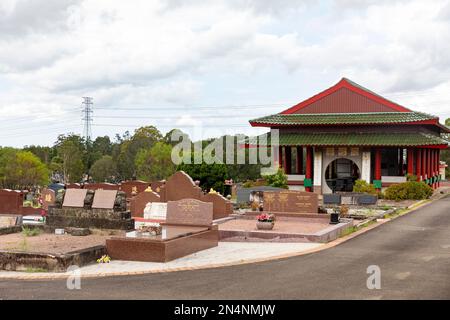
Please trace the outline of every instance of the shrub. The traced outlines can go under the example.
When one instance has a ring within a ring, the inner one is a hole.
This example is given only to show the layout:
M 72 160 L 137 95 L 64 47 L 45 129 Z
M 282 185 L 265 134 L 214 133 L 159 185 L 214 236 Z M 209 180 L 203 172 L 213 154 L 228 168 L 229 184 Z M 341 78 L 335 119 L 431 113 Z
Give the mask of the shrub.
M 422 182 L 412 181 L 402 183 L 393 185 L 387 188 L 384 194 L 384 198 L 391 200 L 420 200 L 429 198 L 433 192 L 432 188 L 426 184 Z
M 407 181 L 417 181 L 418 179 L 416 175 L 412 175 L 408 174 L 406 177 Z
M 377 191 L 372 183 L 371 185 L 364 180 L 356 180 L 354 185 L 353 188 L 353 192 L 357 192 L 373 194 L 377 194 Z
M 281 168 L 279 168 L 277 172 L 273 175 L 269 175 L 265 176 L 267 182 L 269 186 L 288 189 L 287 180 L 287 176 Z

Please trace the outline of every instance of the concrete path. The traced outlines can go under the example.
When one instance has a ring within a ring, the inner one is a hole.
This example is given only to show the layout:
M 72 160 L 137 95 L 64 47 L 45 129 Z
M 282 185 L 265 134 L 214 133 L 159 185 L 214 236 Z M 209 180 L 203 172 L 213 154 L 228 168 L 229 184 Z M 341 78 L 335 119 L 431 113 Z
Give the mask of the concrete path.
M 93 264 L 80 268 L 81 276 L 84 277 L 130 275 L 148 273 L 165 272 L 187 270 L 191 270 L 256 262 L 300 254 L 303 252 L 322 247 L 325 244 L 313 243 L 257 243 L 235 242 L 220 242 L 218 247 L 205 250 L 190 255 L 170 262 L 164 263 L 139 262 L 114 260 L 109 263 L 103 264 Z M 0 279 L 12 278 L 21 279 L 46 279 L 67 278 L 68 273 L 49 273 L 35 272 L 37 273 L 23 272 L 0 271 Z

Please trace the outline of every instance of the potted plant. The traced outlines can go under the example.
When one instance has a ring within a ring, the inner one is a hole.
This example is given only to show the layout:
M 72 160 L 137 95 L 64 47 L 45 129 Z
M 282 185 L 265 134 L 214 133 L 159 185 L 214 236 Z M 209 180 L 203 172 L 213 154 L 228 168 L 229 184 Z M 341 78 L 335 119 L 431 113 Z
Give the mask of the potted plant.
M 272 214 L 268 214 L 264 213 L 259 215 L 258 214 L 257 219 L 256 226 L 258 230 L 272 230 L 274 226 L 275 218 L 276 217 Z
M 339 221 L 340 212 L 340 208 L 336 207 L 335 207 L 330 215 L 330 224 L 337 224 L 341 221 Z

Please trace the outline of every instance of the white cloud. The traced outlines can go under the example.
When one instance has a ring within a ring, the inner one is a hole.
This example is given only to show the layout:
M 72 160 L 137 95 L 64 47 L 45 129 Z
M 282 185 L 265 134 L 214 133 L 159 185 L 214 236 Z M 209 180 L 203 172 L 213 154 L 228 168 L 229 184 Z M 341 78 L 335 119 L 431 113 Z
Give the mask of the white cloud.
M 380 93 L 398 97 L 423 109 L 427 103 L 435 105 L 433 109 L 444 117 L 450 98 L 450 7 L 450 1 L 370 1 L 338 0 L 329 2 L 303 1 L 188 1 L 156 1 L 136 0 L 131 3 L 120 0 L 5 0 L 0 3 L 0 111 L 9 118 L 27 115 L 49 119 L 68 119 L 73 126 L 81 120 L 74 115 L 80 110 L 81 96 L 94 96 L 95 105 L 117 107 L 171 105 L 185 106 L 270 103 L 283 101 L 300 100 L 325 88 L 341 77 L 346 76 Z M 215 112 L 209 109 L 202 116 L 229 114 L 218 125 L 240 131 L 247 130 L 245 121 L 253 116 L 244 110 L 219 110 Z M 185 114 L 169 109 L 164 113 L 174 121 Z M 425 92 L 428 100 L 411 99 L 415 92 Z M 102 134 L 122 130 L 118 127 L 98 133 Z M 213 120 L 203 122 L 214 126 Z M 11 143 L 0 139 L 0 144 Z M 130 120 L 124 126 L 133 125 Z M 46 144 L 52 141 L 37 141 Z

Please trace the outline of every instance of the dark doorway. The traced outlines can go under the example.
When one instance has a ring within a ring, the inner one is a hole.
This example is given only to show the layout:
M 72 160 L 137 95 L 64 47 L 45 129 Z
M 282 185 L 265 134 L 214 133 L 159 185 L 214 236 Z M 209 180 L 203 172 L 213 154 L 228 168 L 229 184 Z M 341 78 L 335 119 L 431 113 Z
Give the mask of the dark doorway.
M 353 187 L 354 183 L 360 176 L 360 172 L 358 167 L 352 160 L 344 158 L 339 158 L 330 163 L 327 168 L 325 172 L 325 176 L 326 182 L 329 187 L 333 193 L 338 191 L 343 192 L 349 192 L 353 191 Z

